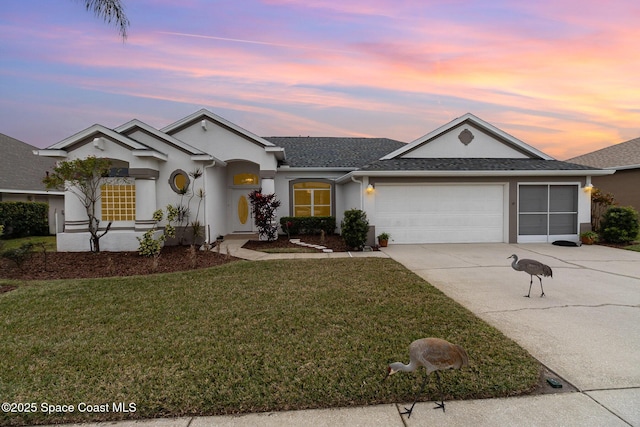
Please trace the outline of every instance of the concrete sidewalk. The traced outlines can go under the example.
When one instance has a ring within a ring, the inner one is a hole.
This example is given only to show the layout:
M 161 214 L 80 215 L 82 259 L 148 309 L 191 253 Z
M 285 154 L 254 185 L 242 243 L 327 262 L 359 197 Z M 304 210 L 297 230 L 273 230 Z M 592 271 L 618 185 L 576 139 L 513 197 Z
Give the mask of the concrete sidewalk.
M 224 254 L 228 253 L 233 256 L 244 259 L 253 261 L 264 260 L 289 259 L 316 259 L 337 258 L 360 257 L 376 257 L 389 258 L 387 254 L 381 251 L 361 252 L 336 252 L 326 253 L 319 251 L 316 253 L 268 253 L 250 250 L 241 247 L 248 241 L 240 239 L 226 239 L 221 243 L 220 252 Z
M 640 426 L 640 253 L 598 246 L 571 248 L 540 244 L 515 245 L 503 244 L 415 245 L 393 245 L 380 252 L 359 253 L 267 254 L 242 249 L 243 241 L 224 241 L 221 252 L 251 260 L 294 258 L 325 258 L 359 256 L 391 257 L 404 265 L 516 341 L 546 366 L 576 387 L 578 391 L 500 399 L 447 401 L 446 412 L 433 409 L 433 402 L 418 403 L 409 419 L 399 413 L 403 405 L 391 404 L 363 407 L 292 411 L 228 416 L 196 417 L 90 424 L 97 426 L 137 427 L 268 426 L 417 426 L 426 425 L 449 426 Z M 534 282 L 530 298 L 523 298 L 528 289 L 529 275 L 511 270 L 509 257 L 513 252 L 524 258 L 534 258 L 551 265 L 555 277 L 543 279 L 546 297 L 539 298 L 539 285 Z

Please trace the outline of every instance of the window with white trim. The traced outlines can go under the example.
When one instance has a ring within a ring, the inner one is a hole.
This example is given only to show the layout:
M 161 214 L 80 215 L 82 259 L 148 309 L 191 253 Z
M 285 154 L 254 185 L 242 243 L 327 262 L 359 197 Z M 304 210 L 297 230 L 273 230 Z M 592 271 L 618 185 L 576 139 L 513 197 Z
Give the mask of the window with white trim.
M 330 216 L 332 211 L 331 199 L 332 201 L 331 187 L 331 183 L 316 181 L 305 181 L 293 184 L 293 216 L 297 217 L 322 216 Z

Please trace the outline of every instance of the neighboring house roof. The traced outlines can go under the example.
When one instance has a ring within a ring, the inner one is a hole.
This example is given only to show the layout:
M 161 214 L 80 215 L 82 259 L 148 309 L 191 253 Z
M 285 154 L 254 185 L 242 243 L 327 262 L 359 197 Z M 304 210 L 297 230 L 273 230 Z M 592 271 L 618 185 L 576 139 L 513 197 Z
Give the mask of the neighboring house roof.
M 55 161 L 51 159 L 35 156 L 34 151 L 38 148 L 3 134 L 0 134 L 0 146 L 2 154 L 0 157 L 0 192 L 40 194 L 46 193 L 51 194 L 62 194 L 62 192 L 52 191 L 47 190 L 42 180 L 45 176 L 47 171 L 52 171 L 55 166 Z
M 276 145 L 285 149 L 286 155 L 286 161 L 284 165 L 294 168 L 298 167 L 305 168 L 332 168 L 353 170 L 380 158 L 388 153 L 406 145 L 406 143 L 386 138 L 352 138 L 330 137 L 265 137 L 265 139 Z
M 636 138 L 631 140 L 613 145 L 608 147 L 567 160 L 571 162 L 600 168 L 615 169 L 625 169 L 640 168 L 640 138 Z

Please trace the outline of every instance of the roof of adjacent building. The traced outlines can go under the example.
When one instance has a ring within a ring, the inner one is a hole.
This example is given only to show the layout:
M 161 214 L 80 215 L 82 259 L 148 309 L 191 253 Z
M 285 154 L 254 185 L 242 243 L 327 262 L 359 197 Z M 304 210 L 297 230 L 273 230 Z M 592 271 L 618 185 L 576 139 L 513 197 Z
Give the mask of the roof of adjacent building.
M 360 170 L 367 171 L 416 171 L 420 170 L 429 171 L 529 171 L 558 171 L 581 170 L 598 170 L 593 167 L 556 160 L 508 158 L 396 158 L 387 160 L 377 160 L 366 165 Z
M 47 192 L 46 186 L 42 183 L 42 179 L 46 176 L 46 171 L 52 171 L 55 165 L 55 161 L 51 159 L 34 155 L 33 150 L 37 150 L 37 148 L 19 140 L 0 133 L 0 192 L 4 191 L 34 193 Z
M 634 166 L 640 167 L 640 138 L 636 138 L 631 140 L 610 146 L 596 151 L 572 158 L 567 161 L 599 168 L 624 169 L 625 167 Z
M 325 168 L 359 168 L 407 144 L 406 143 L 386 138 L 359 138 L 337 137 L 264 137 L 270 142 L 285 149 L 286 157 L 285 165 L 290 167 Z

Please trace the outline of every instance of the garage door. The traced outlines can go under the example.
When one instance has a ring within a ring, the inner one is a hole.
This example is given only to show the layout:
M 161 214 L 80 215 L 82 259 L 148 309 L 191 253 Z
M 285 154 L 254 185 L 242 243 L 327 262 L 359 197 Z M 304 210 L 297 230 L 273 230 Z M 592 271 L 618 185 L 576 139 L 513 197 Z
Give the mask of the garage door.
M 504 200 L 504 185 L 387 185 L 379 183 L 375 188 L 375 221 L 376 233 L 389 232 L 393 243 L 460 243 L 483 242 L 503 242 L 505 209 Z

